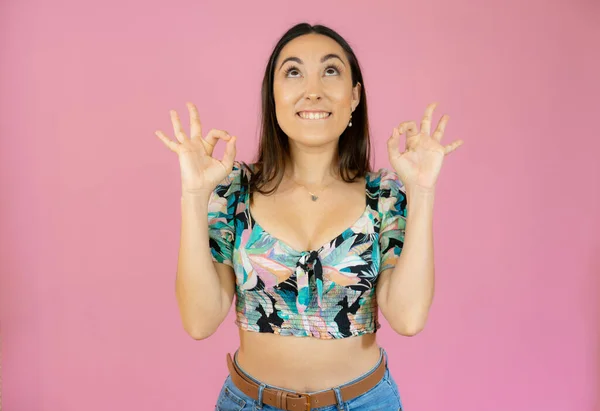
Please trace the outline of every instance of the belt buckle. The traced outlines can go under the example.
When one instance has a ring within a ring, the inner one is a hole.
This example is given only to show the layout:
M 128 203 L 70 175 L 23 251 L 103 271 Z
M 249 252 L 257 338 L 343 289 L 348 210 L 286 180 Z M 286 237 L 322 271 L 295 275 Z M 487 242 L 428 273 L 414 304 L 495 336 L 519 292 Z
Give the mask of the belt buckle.
M 310 394 L 295 392 L 294 393 L 295 396 L 296 394 L 297 398 L 306 398 L 306 408 L 302 411 L 310 411 L 312 410 L 311 403 L 311 398 Z
M 307 402 L 306 401 L 306 406 L 305 411 L 310 411 L 312 410 L 311 405 L 311 398 L 309 394 L 301 394 L 301 396 L 305 397 Z

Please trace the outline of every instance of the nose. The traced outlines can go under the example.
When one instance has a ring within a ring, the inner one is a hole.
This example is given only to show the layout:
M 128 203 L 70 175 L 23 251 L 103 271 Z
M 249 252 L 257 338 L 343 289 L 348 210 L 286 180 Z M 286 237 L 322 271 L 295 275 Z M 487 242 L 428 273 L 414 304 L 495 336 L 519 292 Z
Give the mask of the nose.
M 312 100 L 314 101 L 322 99 L 322 93 L 321 86 L 322 86 L 319 76 L 309 76 L 307 87 L 305 92 L 307 100 Z

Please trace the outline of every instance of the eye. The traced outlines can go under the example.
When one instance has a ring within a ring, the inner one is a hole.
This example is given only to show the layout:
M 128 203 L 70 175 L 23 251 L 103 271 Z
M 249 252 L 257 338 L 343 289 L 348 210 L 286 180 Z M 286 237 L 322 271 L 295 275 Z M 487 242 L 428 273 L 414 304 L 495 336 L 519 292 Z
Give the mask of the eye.
M 300 75 L 300 71 L 298 67 L 294 65 L 289 65 L 284 72 L 285 77 L 293 77 L 291 78 L 297 77 Z M 326 67 L 325 72 L 326 76 L 336 75 L 340 74 L 341 70 L 341 67 L 333 63 L 331 63 Z
M 325 73 L 331 75 L 339 74 L 341 70 L 341 68 L 337 65 L 332 63 L 326 67 Z M 333 73 L 330 71 L 333 70 Z
M 294 65 L 290 65 L 290 66 L 286 68 L 285 73 L 284 75 L 287 77 L 292 73 L 299 73 L 299 69 L 295 66 Z M 297 77 L 294 75 L 292 75 L 292 77 Z

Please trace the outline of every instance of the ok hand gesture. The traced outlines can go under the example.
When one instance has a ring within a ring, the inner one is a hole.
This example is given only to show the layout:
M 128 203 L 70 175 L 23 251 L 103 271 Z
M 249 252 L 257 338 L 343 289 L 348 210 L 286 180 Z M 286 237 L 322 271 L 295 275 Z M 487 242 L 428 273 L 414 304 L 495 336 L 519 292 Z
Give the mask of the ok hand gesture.
M 394 131 L 388 141 L 388 151 L 390 163 L 407 189 L 414 188 L 429 190 L 434 189 L 445 156 L 455 150 L 464 143 L 461 139 L 444 146 L 441 142 L 449 116 L 445 114 L 440 121 L 434 133 L 430 135 L 431 118 L 437 103 L 433 103 L 428 106 L 423 117 L 420 130 L 418 130 L 415 121 L 402 122 Z M 406 148 L 405 152 L 400 152 L 400 142 L 401 134 L 406 132 Z
M 203 139 L 202 134 L 202 127 L 196 106 L 188 101 L 187 105 L 190 115 L 190 132 L 191 138 L 187 137 L 182 128 L 178 113 L 174 110 L 170 110 L 171 118 L 175 135 L 180 144 L 174 142 L 158 129 L 155 133 L 170 150 L 178 154 L 181 172 L 182 192 L 196 194 L 209 194 L 232 170 L 236 152 L 236 137 L 229 135 L 226 131 L 213 129 Z M 226 146 L 222 161 L 212 157 L 213 150 L 219 138 L 226 141 Z

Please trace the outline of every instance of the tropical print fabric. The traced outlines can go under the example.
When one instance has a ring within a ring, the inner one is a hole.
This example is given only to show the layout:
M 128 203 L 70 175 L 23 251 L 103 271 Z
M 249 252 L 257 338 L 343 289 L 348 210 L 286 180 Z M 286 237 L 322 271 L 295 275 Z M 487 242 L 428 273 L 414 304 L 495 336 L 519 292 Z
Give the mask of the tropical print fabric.
M 227 178 L 216 187 L 211 196 L 208 209 L 209 229 L 209 242 L 213 261 L 231 266 L 236 274 L 236 324 L 246 330 L 296 336 L 309 336 L 324 339 L 342 338 L 376 332 L 380 328 L 375 290 L 379 274 L 386 269 L 393 268 L 403 247 L 407 207 L 405 189 L 395 172 L 384 169 L 366 174 L 366 207 L 360 218 L 336 237 L 317 249 L 299 251 L 265 231 L 252 217 L 248 192 L 248 183 L 254 169 L 252 165 L 235 161 L 233 169 Z

